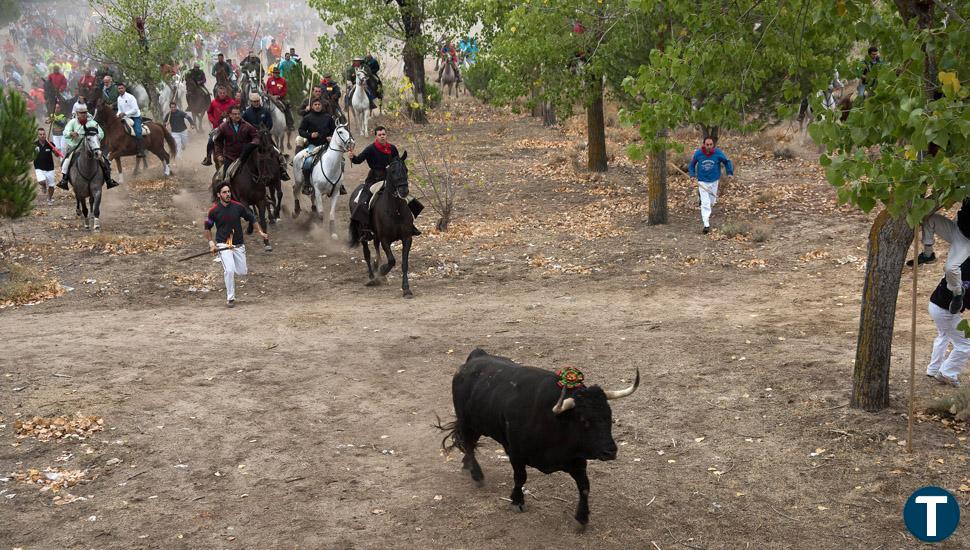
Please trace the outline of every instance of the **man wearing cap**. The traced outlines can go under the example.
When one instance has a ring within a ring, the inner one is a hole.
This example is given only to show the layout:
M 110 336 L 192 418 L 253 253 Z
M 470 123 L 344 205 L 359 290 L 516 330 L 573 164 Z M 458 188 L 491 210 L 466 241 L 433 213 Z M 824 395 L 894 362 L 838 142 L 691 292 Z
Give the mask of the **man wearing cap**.
M 76 117 L 68 122 L 64 130 L 64 137 L 67 150 L 61 167 L 62 179 L 56 186 L 68 191 L 69 176 L 74 152 L 82 142 L 86 132 L 90 131 L 97 134 L 99 139 L 104 139 L 104 132 L 95 120 L 88 118 L 88 109 L 85 107 L 78 110 Z M 118 184 L 111 177 L 110 165 L 103 154 L 100 159 L 103 177 L 108 189 L 115 188 Z
M 263 75 L 263 71 L 260 59 L 250 50 L 247 56 L 240 62 L 240 69 L 246 74 L 252 83 L 255 80 L 257 82 L 262 80 Z
M 339 106 L 339 100 L 341 96 L 341 91 L 337 83 L 332 81 L 332 75 L 326 74 L 320 82 L 320 87 L 322 90 L 323 96 L 328 98 L 334 105 Z
M 187 73 L 187 80 L 193 82 L 200 88 L 204 88 L 206 81 L 206 76 L 200 66 L 199 62 L 195 62 L 192 69 Z
M 287 100 L 287 82 L 280 74 L 280 68 L 277 66 L 272 69 L 272 75 L 267 79 L 266 86 L 267 91 L 270 95 L 278 100 L 283 106 L 283 111 L 286 119 L 287 129 L 292 130 L 294 125 L 292 115 L 290 111 L 290 106 Z
M 137 157 L 144 158 L 144 141 L 142 133 L 142 121 L 140 109 L 134 96 L 126 91 L 126 86 L 122 83 L 118 83 L 117 88 L 118 92 L 117 107 L 117 116 L 120 118 L 131 118 L 137 144 Z

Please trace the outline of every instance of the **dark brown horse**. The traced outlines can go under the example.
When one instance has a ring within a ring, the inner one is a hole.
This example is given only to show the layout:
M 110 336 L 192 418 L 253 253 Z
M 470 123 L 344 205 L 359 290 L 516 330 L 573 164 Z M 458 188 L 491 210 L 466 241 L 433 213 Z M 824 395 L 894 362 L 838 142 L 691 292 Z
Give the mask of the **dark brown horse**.
M 233 197 L 244 205 L 254 210 L 262 227 L 267 228 L 267 217 L 272 221 L 278 220 L 282 202 L 282 186 L 279 160 L 273 147 L 273 142 L 268 130 L 259 130 L 259 144 L 243 155 L 245 159 L 236 171 L 230 183 Z M 271 251 L 272 247 L 267 239 L 264 243 L 266 251 Z M 251 223 L 247 230 L 247 234 L 253 233 L 253 227 Z
M 351 248 L 355 247 L 359 244 L 363 244 L 363 255 L 368 267 L 368 286 L 378 286 L 395 265 L 396 261 L 391 250 L 391 244 L 396 241 L 402 241 L 402 289 L 404 298 L 412 298 L 408 277 L 409 255 L 412 244 L 414 217 L 408 205 L 407 198 L 409 193 L 408 172 L 405 162 L 407 155 L 406 150 L 402 156 L 393 160 L 387 167 L 385 184 L 370 210 L 370 220 L 372 228 L 376 259 L 372 265 L 367 240 L 362 240 L 359 222 L 351 218 L 349 229 Z M 380 251 L 382 247 L 388 259 L 386 264 L 380 265 Z M 349 197 L 358 196 L 359 188 Z M 375 269 L 379 270 L 379 277 L 375 277 Z M 354 206 L 352 202 L 350 206 L 352 211 Z
M 117 183 L 123 183 L 121 157 L 130 156 L 135 156 L 138 152 L 137 140 L 132 136 L 128 135 L 123 122 L 116 115 L 115 111 L 111 106 L 99 101 L 94 117 L 101 126 L 105 134 L 105 142 L 109 150 L 107 157 L 109 162 L 115 160 L 117 167 Z M 172 135 L 164 126 L 152 121 L 143 122 L 143 126 L 147 126 L 150 130 L 149 135 L 143 135 L 145 149 L 159 158 L 162 163 L 165 176 L 171 175 L 170 162 L 171 158 L 165 147 L 166 142 L 173 157 L 176 151 L 176 144 Z M 137 158 L 133 174 L 137 175 L 139 168 Z M 141 158 L 142 163 L 147 169 L 147 158 Z
M 195 125 L 198 132 L 203 132 L 202 121 L 207 120 L 206 114 L 211 101 L 211 96 L 208 90 L 203 86 L 198 85 L 195 81 L 190 78 L 186 80 L 186 97 L 187 107 L 193 118 L 196 123 Z

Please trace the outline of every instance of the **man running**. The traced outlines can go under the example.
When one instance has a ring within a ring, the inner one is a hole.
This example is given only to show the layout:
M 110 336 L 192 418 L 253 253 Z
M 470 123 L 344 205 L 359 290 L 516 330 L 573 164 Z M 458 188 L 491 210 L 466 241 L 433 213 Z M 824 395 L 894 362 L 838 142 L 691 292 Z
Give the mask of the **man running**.
M 927 367 L 926 375 L 944 384 L 960 387 L 959 377 L 970 358 L 970 340 L 958 326 L 963 319 L 962 313 L 966 308 L 964 301 L 965 291 L 957 296 L 951 291 L 948 277 L 943 277 L 930 297 L 929 313 L 935 324 L 938 332 L 933 344 L 931 359 Z M 970 260 L 966 260 L 959 268 L 961 272 L 961 290 L 970 287 Z M 955 297 L 959 299 L 956 308 L 953 303 Z M 946 354 L 948 346 L 952 346 L 952 350 Z
M 188 129 L 190 125 L 193 130 L 197 129 L 191 115 L 178 109 L 177 105 L 174 101 L 169 103 L 170 109 L 163 118 L 163 122 L 170 130 L 176 143 L 176 157 L 180 156 L 182 151 L 184 151 L 188 143 Z
M 241 220 L 244 219 L 254 225 L 260 237 L 265 241 L 269 238 L 250 209 L 231 199 L 231 189 L 228 183 L 222 183 L 216 186 L 217 201 L 208 211 L 204 224 L 204 235 L 213 254 L 219 253 L 219 260 L 223 264 L 227 298 L 227 307 L 231 308 L 235 306 L 235 291 L 234 276 L 238 274 L 243 276 L 248 273 Z M 212 227 L 216 227 L 216 233 L 213 239 Z M 236 113 L 238 114 L 238 107 L 234 107 Z
M 35 143 L 35 158 L 33 162 L 36 179 L 41 188 L 41 195 L 46 193 L 48 206 L 54 204 L 53 197 L 55 185 L 54 160 L 54 154 L 62 158 L 62 154 L 47 138 L 45 128 L 38 128 L 37 133 L 37 140 Z
M 727 176 L 733 176 L 733 165 L 726 155 L 719 149 L 714 146 L 713 138 L 708 137 L 704 139 L 702 148 L 696 150 L 689 165 L 689 175 L 697 181 L 703 227 L 702 233 L 706 234 L 710 232 L 710 218 L 713 206 L 716 202 L 719 182 L 721 175 L 721 164 L 725 165 Z
M 376 139 L 359 154 L 351 156 L 351 163 L 360 164 L 366 161 L 369 168 L 364 184 L 359 193 L 353 200 L 356 205 L 352 212 L 352 218 L 360 223 L 362 237 L 368 239 L 373 237 L 370 221 L 369 203 L 372 196 L 371 185 L 377 182 L 386 180 L 386 167 L 396 158 L 400 156 L 397 148 L 387 140 L 387 129 L 383 126 L 376 126 L 375 131 Z M 415 227 L 411 227 L 415 236 L 422 233 Z M 353 148 L 349 151 L 353 154 Z

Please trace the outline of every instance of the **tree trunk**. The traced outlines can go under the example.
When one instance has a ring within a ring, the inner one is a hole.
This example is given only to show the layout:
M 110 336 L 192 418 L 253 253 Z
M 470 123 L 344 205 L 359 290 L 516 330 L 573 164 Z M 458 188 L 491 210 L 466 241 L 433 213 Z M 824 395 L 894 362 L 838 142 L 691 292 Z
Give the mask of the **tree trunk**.
M 554 126 L 557 124 L 557 119 L 555 111 L 550 101 L 543 101 L 542 104 L 542 113 L 543 125 L 547 127 Z
M 701 125 L 702 133 L 702 141 L 708 138 L 712 138 L 716 146 L 718 141 L 719 135 L 719 126 L 713 126 Z
M 648 222 L 651 225 L 668 224 L 667 175 L 667 151 L 665 146 L 651 153 L 648 171 L 648 199 L 649 203 Z M 666 137 L 667 132 L 663 131 L 659 133 L 661 137 Z
M 600 76 L 595 76 L 589 82 L 590 96 L 587 100 L 587 130 L 588 146 L 587 150 L 588 158 L 588 170 L 596 172 L 605 172 L 607 168 L 603 93 L 602 80 Z
M 405 34 L 405 42 L 402 53 L 404 64 L 404 73 L 412 83 L 415 102 L 419 105 L 416 109 L 409 106 L 406 110 L 413 122 L 422 124 L 428 122 L 425 109 L 426 102 L 424 56 L 419 46 L 422 38 L 422 17 L 419 7 L 410 2 L 400 0 L 398 2 Z
M 889 405 L 889 389 L 888 385 L 895 314 L 902 268 L 909 247 L 914 237 L 914 230 L 910 228 L 903 215 L 896 218 L 891 217 L 888 211 L 883 210 L 876 218 L 870 230 L 865 277 L 862 295 L 862 304 L 853 379 L 851 406 L 869 411 L 877 411 Z

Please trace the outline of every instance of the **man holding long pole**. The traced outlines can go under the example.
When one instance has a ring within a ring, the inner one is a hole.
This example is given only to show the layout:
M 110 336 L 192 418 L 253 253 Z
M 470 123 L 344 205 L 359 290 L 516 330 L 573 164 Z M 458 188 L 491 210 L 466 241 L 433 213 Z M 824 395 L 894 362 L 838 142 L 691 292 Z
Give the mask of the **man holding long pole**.
M 216 186 L 217 202 L 209 209 L 204 225 L 204 235 L 208 242 L 211 253 L 218 254 L 223 265 L 227 296 L 227 307 L 231 308 L 235 307 L 235 295 L 234 274 L 244 275 L 248 273 L 241 220 L 244 219 L 253 224 L 261 238 L 268 241 L 268 236 L 261 227 L 250 209 L 231 199 L 231 190 L 228 183 L 223 183 Z M 214 225 L 216 229 L 216 234 L 214 239 L 211 231 Z

